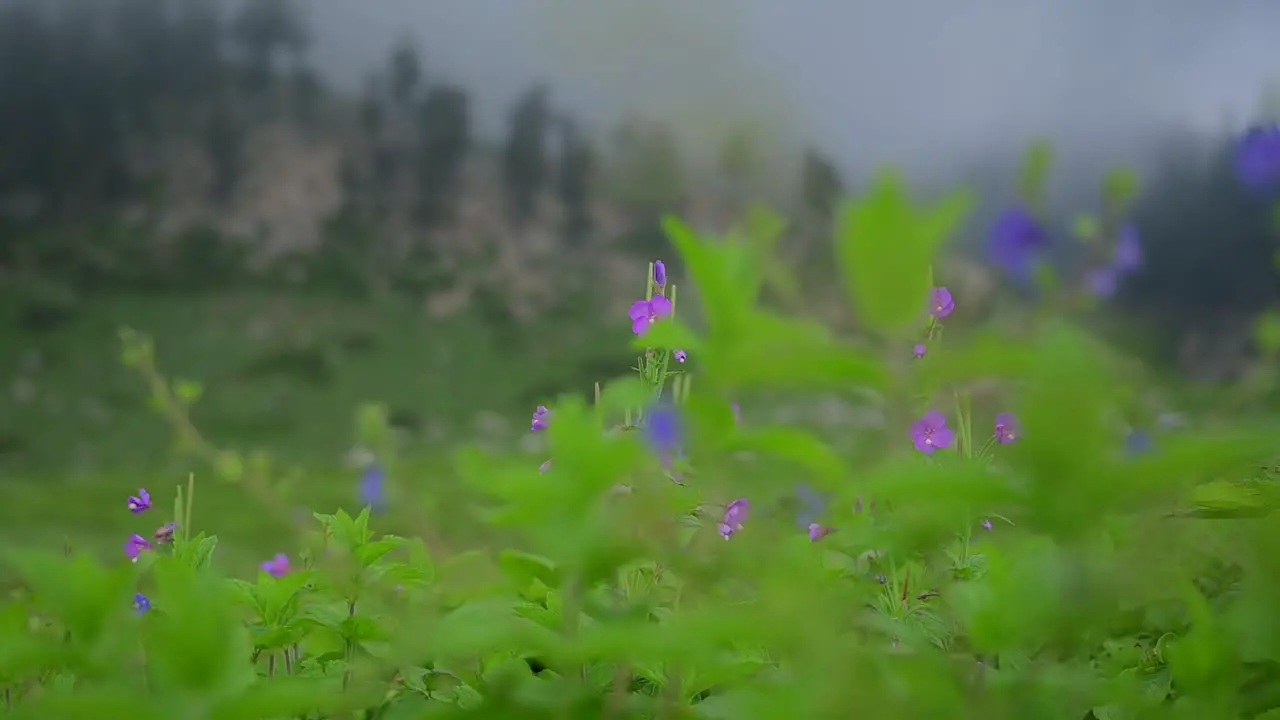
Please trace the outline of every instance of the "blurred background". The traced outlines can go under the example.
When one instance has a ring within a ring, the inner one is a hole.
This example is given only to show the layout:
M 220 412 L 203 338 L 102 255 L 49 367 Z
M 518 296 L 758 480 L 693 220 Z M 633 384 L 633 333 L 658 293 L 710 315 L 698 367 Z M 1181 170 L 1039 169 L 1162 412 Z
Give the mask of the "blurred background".
M 1024 153 L 1037 142 L 1051 142 L 1055 159 L 1041 210 L 1064 278 L 1080 263 L 1094 218 L 1105 214 L 1104 177 L 1119 166 L 1141 178 L 1124 216 L 1142 232 L 1145 265 L 1085 319 L 1155 374 L 1211 395 L 1255 370 L 1254 322 L 1279 297 L 1275 221 L 1268 204 L 1233 179 L 1232 144 L 1250 124 L 1280 117 L 1280 4 L 1205 0 L 1104 2 L 735 0 L 240 0 L 0 0 L 0 497 L 4 542 L 74 543 L 114 550 L 140 522 L 124 511 L 124 497 L 145 485 L 161 508 L 192 471 L 198 478 L 196 525 L 219 533 L 234 559 L 286 548 L 287 519 L 265 513 L 244 486 L 226 483 L 151 397 L 146 376 L 120 362 L 122 325 L 154 337 L 159 371 L 202 390 L 189 415 L 209 448 L 232 448 L 284 485 L 295 508 L 353 507 L 367 500 L 371 457 L 401 498 L 452 498 L 450 451 L 470 442 L 536 465 L 546 458 L 527 428 L 533 406 L 624 373 L 632 364 L 626 306 L 644 292 L 647 262 L 665 258 L 678 285 L 682 274 L 656 222 L 669 212 L 708 232 L 727 232 L 753 203 L 768 204 L 791 222 L 777 252 L 799 274 L 801 292 L 776 300 L 857 333 L 829 263 L 833 208 L 840 197 L 863 190 L 879 166 L 896 165 L 924 197 L 963 183 L 976 189 L 982 205 L 938 272 L 961 306 L 953 324 L 998 321 L 1002 310 L 1029 301 L 986 266 L 985 241 L 996 214 L 1017 200 Z M 843 428 L 865 420 L 852 398 L 775 398 L 745 407 L 745 415 Z M 428 516 L 443 534 L 463 538 L 475 520 L 436 505 Z

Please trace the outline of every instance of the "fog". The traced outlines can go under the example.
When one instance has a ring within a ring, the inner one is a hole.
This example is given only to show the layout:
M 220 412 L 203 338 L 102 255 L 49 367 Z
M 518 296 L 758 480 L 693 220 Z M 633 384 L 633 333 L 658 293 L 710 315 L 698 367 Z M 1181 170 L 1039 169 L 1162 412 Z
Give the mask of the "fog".
M 315 34 L 314 61 L 337 85 L 355 89 L 396 39 L 410 35 L 420 40 L 429 73 L 462 81 L 474 94 L 481 131 L 496 134 L 515 95 L 539 78 L 551 82 L 557 102 L 602 129 L 626 113 L 638 111 L 675 122 L 688 140 L 711 137 L 732 126 L 746 126 L 778 145 L 816 144 L 846 166 L 892 162 L 923 173 L 1047 135 L 1070 157 L 1108 156 L 1111 161 L 1137 161 L 1142 140 L 1172 128 L 1214 130 L 1238 126 L 1257 112 L 1264 87 L 1280 78 L 1280 4 L 1226 0 L 1125 0 L 1022 0 L 854 2 L 827 0 L 369 0 L 311 0 Z

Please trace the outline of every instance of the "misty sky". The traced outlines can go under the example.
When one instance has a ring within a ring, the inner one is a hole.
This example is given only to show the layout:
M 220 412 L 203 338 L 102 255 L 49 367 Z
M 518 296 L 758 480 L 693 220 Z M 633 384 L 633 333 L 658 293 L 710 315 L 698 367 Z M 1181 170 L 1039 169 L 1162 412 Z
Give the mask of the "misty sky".
M 558 103 L 601 127 L 638 108 L 677 122 L 691 138 L 707 136 L 741 122 L 784 144 L 812 141 L 844 163 L 894 162 L 916 167 L 1047 134 L 1066 150 L 1119 146 L 1155 127 L 1186 125 L 1212 129 L 1243 121 L 1257 110 L 1264 85 L 1280 79 L 1280 3 L 1243 0 L 629 0 L 308 0 L 316 33 L 315 62 L 339 84 L 354 89 L 398 37 L 411 33 L 421 42 L 429 72 L 454 78 L 471 88 L 484 132 L 499 130 L 512 99 L 538 77 L 550 80 Z

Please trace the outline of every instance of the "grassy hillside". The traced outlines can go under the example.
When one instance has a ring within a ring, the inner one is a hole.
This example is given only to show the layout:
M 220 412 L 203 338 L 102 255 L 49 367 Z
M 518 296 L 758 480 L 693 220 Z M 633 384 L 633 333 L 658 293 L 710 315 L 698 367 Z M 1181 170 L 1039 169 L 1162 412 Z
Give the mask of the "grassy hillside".
M 194 471 L 198 478 L 197 524 L 224 537 L 229 553 L 243 552 L 246 563 L 285 536 L 281 519 L 258 506 L 245 489 L 217 482 L 207 463 L 175 451 L 173 430 L 151 404 L 144 379 L 122 363 L 118 330 L 125 325 L 154 337 L 157 363 L 166 376 L 201 381 L 206 391 L 192 413 L 196 424 L 217 446 L 267 452 L 279 467 L 295 471 L 298 507 L 321 508 L 356 505 L 357 472 L 343 462 L 356 440 L 355 413 L 363 402 L 385 403 L 400 437 L 403 460 L 391 481 L 404 497 L 453 497 L 449 455 L 460 442 L 481 442 L 497 451 L 527 453 L 537 463 L 537 449 L 527 447 L 527 417 L 534 405 L 567 390 L 587 391 L 591 382 L 627 371 L 626 323 L 608 329 L 584 323 L 502 328 L 465 316 L 437 321 L 403 302 L 363 303 L 267 294 L 211 297 L 132 297 L 99 302 L 42 329 L 11 333 L 0 346 L 0 377 L 12 378 L 0 399 L 0 468 L 6 502 L 0 505 L 0 533 L 6 542 L 61 543 L 65 536 L 82 545 L 113 552 L 130 532 L 150 532 L 117 510 L 137 487 L 145 486 L 167 503 L 173 487 Z M 406 522 L 422 508 L 398 507 L 386 523 Z M 18 328 L 20 307 L 4 307 L 3 325 Z M 449 518 L 465 536 L 466 517 Z

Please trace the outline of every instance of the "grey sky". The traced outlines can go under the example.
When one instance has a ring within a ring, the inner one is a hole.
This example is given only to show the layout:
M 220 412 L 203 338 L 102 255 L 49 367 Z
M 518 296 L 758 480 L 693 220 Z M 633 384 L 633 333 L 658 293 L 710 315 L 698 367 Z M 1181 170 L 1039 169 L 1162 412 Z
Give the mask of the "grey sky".
M 1243 0 L 667 0 L 308 0 L 316 29 L 315 61 L 340 84 L 354 88 L 398 36 L 412 34 L 421 41 L 429 71 L 460 80 L 472 90 L 484 131 L 500 129 L 509 103 L 537 77 L 549 79 L 557 102 L 602 127 L 632 109 L 677 121 L 690 138 L 708 137 L 735 123 L 747 123 L 786 145 L 811 140 L 845 163 L 897 162 L 914 168 L 971 154 L 994 143 L 1020 144 L 1045 133 L 1067 148 L 1119 146 L 1153 128 L 1186 125 L 1211 129 L 1254 113 L 1264 84 L 1280 78 L 1280 3 Z

